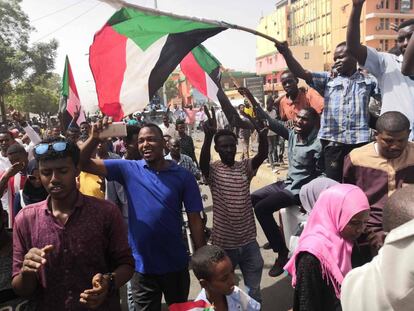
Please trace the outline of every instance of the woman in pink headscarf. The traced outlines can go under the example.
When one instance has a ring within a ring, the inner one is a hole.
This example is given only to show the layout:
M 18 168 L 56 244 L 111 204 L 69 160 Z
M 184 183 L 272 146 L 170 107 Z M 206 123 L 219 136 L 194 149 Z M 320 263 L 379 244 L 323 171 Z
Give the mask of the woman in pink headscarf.
M 353 185 L 339 184 L 322 192 L 314 206 L 304 230 L 300 238 L 298 247 L 292 257 L 284 268 L 292 275 L 292 285 L 295 289 L 293 310 L 334 311 L 341 310 L 340 299 L 340 286 L 345 276 L 351 269 L 351 256 L 353 244 L 365 229 L 365 224 L 369 216 L 369 204 L 366 196 L 361 189 Z

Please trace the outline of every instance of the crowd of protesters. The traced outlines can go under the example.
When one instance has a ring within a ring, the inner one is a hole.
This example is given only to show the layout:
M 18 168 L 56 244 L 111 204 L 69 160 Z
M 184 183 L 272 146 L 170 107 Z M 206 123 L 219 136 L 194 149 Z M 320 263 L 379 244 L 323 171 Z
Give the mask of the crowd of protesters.
M 183 310 L 189 296 L 191 267 L 202 288 L 196 300 L 213 306 L 215 310 L 262 310 L 261 280 L 264 263 L 257 240 L 256 218 L 268 241 L 266 248 L 275 252 L 275 261 L 268 271 L 269 276 L 276 277 L 286 271 L 290 274 L 294 291 L 293 310 L 337 311 L 342 310 L 412 310 L 414 301 L 413 254 L 414 238 L 414 145 L 412 141 L 414 117 L 414 19 L 404 21 L 398 28 L 398 56 L 360 45 L 360 17 L 364 0 L 353 0 L 346 41 L 335 47 L 333 69 L 328 72 L 309 72 L 299 64 L 286 43 L 277 43 L 276 48 L 285 58 L 288 68 L 280 77 L 286 94 L 276 98 L 269 96 L 264 108 L 246 88 L 238 88 L 246 101 L 236 109 L 220 89 L 218 95 L 221 108 L 214 108 L 172 105 L 163 115 L 161 125 L 144 121 L 140 113 L 126 119 L 124 137 L 103 137 L 102 132 L 112 124 L 109 117 L 100 117 L 77 124 L 80 111 L 75 111 L 72 121 L 66 127 L 61 119 L 44 126 L 35 120 L 27 121 L 20 111 L 10 109 L 8 122 L 0 126 L 0 196 L 0 310 L 121 310 L 119 289 L 126 285 L 128 310 L 161 311 L 163 296 L 167 305 Z M 297 245 L 291 248 L 273 214 L 282 209 L 298 210 L 306 220 Z M 285 144 L 287 148 L 287 178 L 250 193 L 250 182 L 266 159 L 274 173 L 284 161 Z M 213 204 L 212 235 L 206 235 L 202 198 L 197 180 L 203 180 L 210 187 Z M 197 119 L 205 134 L 199 157 L 195 153 L 194 134 L 197 129 Z M 240 268 L 246 289 L 235 286 L 234 270 Z M 191 234 L 190 242 L 183 237 L 183 213 Z M 373 100 L 382 104 L 381 115 L 369 110 Z M 211 148 L 213 144 L 219 160 L 212 161 Z M 238 142 L 242 145 L 241 159 L 236 159 Z M 190 261 L 188 242 L 196 249 Z M 298 87 L 299 78 L 307 82 L 307 87 Z M 251 146 L 258 141 L 257 151 L 252 153 Z

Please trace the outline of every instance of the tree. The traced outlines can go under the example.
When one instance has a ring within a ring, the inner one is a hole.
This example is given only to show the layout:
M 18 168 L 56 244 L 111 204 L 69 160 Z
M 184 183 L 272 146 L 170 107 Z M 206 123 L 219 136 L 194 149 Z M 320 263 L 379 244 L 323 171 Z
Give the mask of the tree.
M 55 73 L 47 74 L 34 78 L 30 83 L 28 81 L 24 81 L 16 85 L 13 92 L 7 96 L 5 101 L 8 105 L 12 106 L 20 111 L 36 113 L 40 115 L 45 116 L 50 113 L 51 115 L 57 113 L 60 94 L 60 87 L 61 77 Z
M 179 93 L 177 85 L 177 82 L 171 79 L 168 79 L 165 83 L 165 91 L 167 99 L 167 103 L 173 98 L 177 97 Z
M 47 43 L 39 43 L 29 46 L 29 41 L 30 33 L 33 29 L 30 25 L 28 16 L 22 10 L 20 6 L 21 0 L 0 0 L 0 108 L 3 119 L 5 115 L 4 98 L 12 92 L 21 83 L 25 84 L 35 82 L 38 82 L 32 86 L 39 85 L 39 79 L 50 77 L 50 72 L 54 67 L 54 61 L 58 44 L 56 40 L 52 40 Z

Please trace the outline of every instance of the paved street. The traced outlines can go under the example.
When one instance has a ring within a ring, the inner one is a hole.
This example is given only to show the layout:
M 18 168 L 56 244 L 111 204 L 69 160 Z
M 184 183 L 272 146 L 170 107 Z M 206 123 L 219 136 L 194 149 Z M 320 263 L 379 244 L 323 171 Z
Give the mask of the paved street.
M 262 247 L 267 241 L 260 226 L 256 220 L 257 230 L 257 238 L 258 242 L 261 247 L 261 251 L 264 261 L 264 269 L 262 275 L 262 297 L 263 301 L 262 308 L 263 311 L 287 311 L 292 307 L 293 293 L 291 286 L 291 278 L 285 274 L 277 278 L 272 278 L 268 276 L 268 271 L 274 262 L 275 258 L 275 254 L 270 250 L 264 250 Z M 252 192 L 279 179 L 284 179 L 287 169 L 286 165 L 282 166 L 277 174 L 271 172 L 271 169 L 264 163 L 260 168 L 256 176 L 252 181 L 251 188 Z M 204 203 L 208 219 L 208 227 L 212 227 L 212 207 L 211 195 L 208 186 L 202 186 L 202 194 L 208 194 L 208 200 Z M 199 284 L 192 271 L 190 271 L 191 279 L 191 285 L 189 299 L 195 299 L 200 290 Z M 203 134 L 198 133 L 194 142 L 196 147 L 196 153 L 198 159 L 202 143 Z M 243 288 L 242 276 L 240 270 L 236 268 L 236 277 L 240 282 L 239 286 Z M 212 147 L 212 156 L 213 160 L 217 160 L 218 156 Z M 240 159 L 241 153 L 241 147 L 239 144 L 236 159 Z M 274 213 L 274 217 L 278 220 L 278 213 Z M 165 304 L 163 310 L 168 310 Z M 124 304 L 122 309 L 127 310 Z
M 262 285 L 263 311 L 284 311 L 288 310 L 292 307 L 293 293 L 291 286 L 291 278 L 285 274 L 277 278 L 272 278 L 267 275 L 268 271 L 273 264 L 275 259 L 275 254 L 270 250 L 265 250 L 261 247 L 261 251 L 264 261 L 264 268 L 262 276 Z M 286 175 L 287 165 L 281 166 L 278 174 L 272 173 L 270 168 L 264 163 L 260 168 L 256 176 L 253 180 L 251 186 L 251 190 L 252 192 L 279 179 L 283 179 Z M 200 286 L 191 271 L 191 282 L 190 299 L 194 299 L 200 290 Z M 256 220 L 257 228 L 257 239 L 260 246 L 262 247 L 267 241 L 260 226 Z M 197 157 L 199 154 L 202 142 L 202 136 L 198 135 L 195 142 Z M 206 210 L 208 218 L 208 226 L 211 227 L 212 219 L 212 213 L 211 208 L 207 208 Z M 211 206 L 211 196 L 207 187 L 202 187 L 202 192 L 208 193 L 209 199 L 205 204 L 207 206 Z M 212 155 L 213 159 L 218 159 L 216 152 L 212 148 Z M 240 270 L 236 270 L 236 274 L 239 279 L 242 279 Z M 240 149 L 235 159 L 240 159 Z M 278 218 L 278 213 L 275 213 L 274 217 Z M 243 285 L 242 281 L 239 285 Z

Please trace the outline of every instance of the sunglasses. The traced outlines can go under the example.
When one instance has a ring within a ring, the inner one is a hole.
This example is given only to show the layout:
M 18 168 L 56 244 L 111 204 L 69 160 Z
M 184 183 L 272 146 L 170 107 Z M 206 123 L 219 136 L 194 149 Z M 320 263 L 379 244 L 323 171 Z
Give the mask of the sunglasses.
M 51 149 L 56 152 L 61 152 L 66 150 L 68 143 L 66 142 L 56 142 L 52 143 L 42 143 L 35 146 L 34 151 L 36 155 L 42 155 L 46 153 L 47 151 Z

